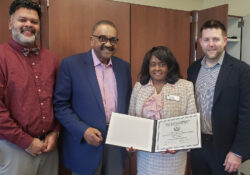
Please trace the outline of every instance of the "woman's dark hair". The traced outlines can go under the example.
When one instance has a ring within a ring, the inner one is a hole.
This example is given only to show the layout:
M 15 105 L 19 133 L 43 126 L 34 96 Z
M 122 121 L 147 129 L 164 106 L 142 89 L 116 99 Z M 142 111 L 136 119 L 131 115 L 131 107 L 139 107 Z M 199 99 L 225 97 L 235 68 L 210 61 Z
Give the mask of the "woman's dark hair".
M 182 77 L 180 73 L 179 65 L 176 60 L 176 59 L 170 49 L 164 46 L 156 46 L 158 47 L 154 47 L 145 54 L 144 59 L 142 65 L 140 75 L 139 73 L 140 82 L 142 85 L 146 85 L 150 79 L 149 68 L 150 58 L 151 60 L 152 55 L 153 55 L 159 59 L 162 62 L 166 63 L 168 68 L 166 79 L 166 82 L 172 84 L 176 83 Z
M 10 17 L 12 15 L 17 11 L 15 10 L 18 10 L 20 8 L 25 8 L 35 10 L 38 14 L 40 20 L 41 16 L 41 9 L 39 4 L 35 2 L 34 2 L 31 0 L 14 0 L 11 4 L 9 10 Z

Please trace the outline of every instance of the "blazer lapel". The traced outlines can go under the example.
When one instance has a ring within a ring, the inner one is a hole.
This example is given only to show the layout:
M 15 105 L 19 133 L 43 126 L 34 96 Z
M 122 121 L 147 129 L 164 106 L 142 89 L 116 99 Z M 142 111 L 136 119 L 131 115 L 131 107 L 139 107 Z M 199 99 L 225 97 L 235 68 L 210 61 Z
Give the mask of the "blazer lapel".
M 105 113 L 104 107 L 102 99 L 101 93 L 98 82 L 96 75 L 96 74 L 93 61 L 91 51 L 89 51 L 87 56 L 87 60 L 86 58 L 84 64 L 86 65 L 84 69 L 85 69 L 85 73 L 88 78 L 90 86 L 93 88 L 91 88 L 93 91 L 94 95 L 101 110 L 101 111 Z
M 198 77 L 198 76 L 201 66 L 201 61 L 199 61 L 199 63 L 195 68 L 192 75 L 193 75 L 192 79 L 191 80 L 195 86 L 196 82 L 196 81 Z
M 226 52 L 224 58 L 224 59 L 218 76 L 215 88 L 213 104 L 215 104 L 215 103 L 217 100 L 222 90 L 223 86 L 224 85 L 225 85 L 228 80 L 229 73 L 231 72 L 232 64 L 232 63 L 229 59 L 229 57 Z

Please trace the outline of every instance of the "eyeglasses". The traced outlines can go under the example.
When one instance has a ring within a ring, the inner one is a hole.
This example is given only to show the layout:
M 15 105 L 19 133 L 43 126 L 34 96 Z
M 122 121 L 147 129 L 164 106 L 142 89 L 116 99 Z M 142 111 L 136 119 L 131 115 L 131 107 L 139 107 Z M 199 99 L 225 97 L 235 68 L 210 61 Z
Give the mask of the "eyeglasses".
M 161 68 L 166 66 L 168 64 L 164 62 L 161 62 L 157 63 L 153 62 L 149 64 L 150 67 L 154 67 L 158 66 L 161 67 Z
M 92 35 L 93 37 L 97 37 L 99 41 L 99 42 L 103 43 L 107 43 L 109 41 L 111 45 L 113 45 L 118 44 L 116 43 L 120 40 L 118 38 L 114 37 L 109 38 L 104 35 L 96 36 L 97 35 Z

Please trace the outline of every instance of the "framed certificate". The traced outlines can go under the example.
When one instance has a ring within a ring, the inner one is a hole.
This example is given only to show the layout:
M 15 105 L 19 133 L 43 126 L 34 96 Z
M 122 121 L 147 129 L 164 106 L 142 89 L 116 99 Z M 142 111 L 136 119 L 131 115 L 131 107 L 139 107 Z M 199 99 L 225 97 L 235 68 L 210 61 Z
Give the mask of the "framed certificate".
M 135 149 L 142 150 L 150 152 L 157 152 L 166 151 L 166 149 L 173 150 L 177 150 L 197 148 L 201 147 L 200 117 L 199 113 L 181 116 L 158 120 L 154 120 L 138 117 L 131 116 L 123 114 L 116 113 L 112 113 L 109 127 L 106 140 L 106 144 L 109 144 L 124 147 L 132 147 Z

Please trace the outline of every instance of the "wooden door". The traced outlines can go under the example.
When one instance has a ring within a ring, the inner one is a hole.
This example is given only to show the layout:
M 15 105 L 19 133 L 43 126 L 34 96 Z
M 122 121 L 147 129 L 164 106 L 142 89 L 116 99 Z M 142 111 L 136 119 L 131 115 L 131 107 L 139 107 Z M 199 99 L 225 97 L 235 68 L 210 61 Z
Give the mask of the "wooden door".
M 35 0 L 40 3 L 41 7 L 42 14 L 40 22 L 41 27 L 40 31 L 41 29 L 40 38 L 40 43 L 41 47 L 43 47 L 49 49 L 49 22 L 48 15 L 47 0 Z
M 169 47 L 171 49 L 180 65 L 181 72 L 185 79 L 186 77 L 186 70 L 189 65 L 190 45 L 190 12 L 186 11 L 182 11 L 153 7 L 137 5 L 131 5 L 131 67 L 133 82 L 134 83 L 138 80 L 137 77 L 140 71 L 141 66 L 143 58 L 146 52 L 153 47 L 161 45 Z
M 119 32 L 118 36 L 120 40 L 119 39 L 118 47 L 117 51 L 115 55 L 129 62 L 130 62 L 130 44 L 129 40 L 130 36 L 130 8 L 129 4 L 110 1 L 104 0 L 81 0 L 83 1 L 75 0 L 54 0 L 50 1 L 49 14 L 49 45 L 50 49 L 56 53 L 61 59 L 67 56 L 88 51 L 90 48 L 90 38 L 92 30 L 93 25 L 98 21 L 102 19 L 107 19 L 113 21 L 118 28 Z
M 191 41 L 191 48 L 193 48 L 191 51 L 191 58 L 193 62 L 194 60 L 195 44 L 197 47 L 197 54 L 196 59 L 198 59 L 204 56 L 200 45 L 198 39 L 199 41 L 200 35 L 200 29 L 204 22 L 205 22 L 212 19 L 221 21 L 227 28 L 228 20 L 228 5 L 226 4 L 227 5 L 223 5 L 198 11 L 193 12 L 193 23 L 197 22 L 197 28 L 195 28 L 195 25 L 191 25 L 193 26 L 192 31 L 192 33 L 197 33 L 197 39 L 195 42 L 195 35 L 192 36 Z M 195 14 L 198 13 L 198 15 L 196 18 Z M 195 18 L 196 20 L 198 16 L 198 21 L 195 21 Z M 194 32 L 194 30 L 199 30 L 196 32 Z M 198 43 L 195 43 L 196 42 Z
M 150 49 L 155 46 L 161 45 L 166 46 L 170 48 L 174 54 L 180 66 L 181 72 L 185 79 L 186 77 L 186 72 L 189 65 L 190 45 L 190 12 L 184 11 L 173 10 L 161 8 L 145 6 L 137 5 L 131 5 L 131 69 L 133 84 L 138 80 L 138 76 L 145 53 Z M 134 175 L 136 174 L 136 154 L 131 159 L 131 174 Z
M 0 19 L 1 17 L 0 24 L 0 44 L 6 43 L 9 39 L 11 35 L 11 34 L 8 27 L 9 17 L 10 19 L 9 12 L 9 7 L 11 3 L 14 0 L 0 0 Z

